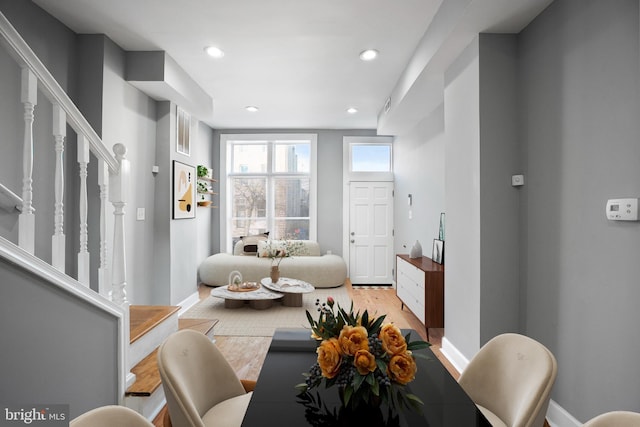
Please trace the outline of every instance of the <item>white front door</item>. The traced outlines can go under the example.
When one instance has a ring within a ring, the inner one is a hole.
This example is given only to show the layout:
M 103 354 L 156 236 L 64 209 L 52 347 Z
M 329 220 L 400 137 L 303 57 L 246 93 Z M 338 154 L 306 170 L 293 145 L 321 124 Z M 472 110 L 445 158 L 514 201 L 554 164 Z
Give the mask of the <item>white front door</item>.
M 393 279 L 392 273 L 394 256 L 393 251 L 393 182 L 351 182 L 349 186 L 350 201 L 349 222 L 349 276 L 352 284 L 391 284 Z

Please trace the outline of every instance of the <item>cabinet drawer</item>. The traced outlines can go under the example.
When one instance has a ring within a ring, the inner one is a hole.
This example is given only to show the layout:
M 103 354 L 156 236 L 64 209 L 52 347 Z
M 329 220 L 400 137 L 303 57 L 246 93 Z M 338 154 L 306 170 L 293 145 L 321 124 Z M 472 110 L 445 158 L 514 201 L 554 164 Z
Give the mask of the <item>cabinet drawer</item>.
M 402 274 L 412 281 L 424 287 L 425 273 L 413 265 L 409 263 L 402 259 L 398 259 L 398 275 Z
M 416 316 L 423 324 L 425 321 L 425 300 L 424 277 L 424 273 L 412 265 L 401 259 L 398 259 L 397 268 L 397 295 L 401 300 Z

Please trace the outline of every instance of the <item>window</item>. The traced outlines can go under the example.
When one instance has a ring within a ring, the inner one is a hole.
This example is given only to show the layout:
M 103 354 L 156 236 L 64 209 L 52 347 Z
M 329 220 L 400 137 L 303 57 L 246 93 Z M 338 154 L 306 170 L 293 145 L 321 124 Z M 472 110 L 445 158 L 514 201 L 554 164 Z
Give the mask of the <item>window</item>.
M 345 136 L 343 139 L 343 177 L 345 182 L 356 181 L 393 181 L 393 138 L 388 136 Z
M 391 144 L 355 144 L 351 146 L 351 172 L 391 172 Z
M 315 195 L 316 135 L 222 135 L 221 140 L 221 149 L 225 154 L 220 157 L 225 160 L 225 184 L 220 186 L 225 188 L 224 216 L 220 219 L 225 229 L 221 231 L 221 248 L 231 251 L 235 243 L 242 236 L 264 233 L 268 231 L 271 237 L 276 239 L 289 238 L 316 240 L 316 232 Z

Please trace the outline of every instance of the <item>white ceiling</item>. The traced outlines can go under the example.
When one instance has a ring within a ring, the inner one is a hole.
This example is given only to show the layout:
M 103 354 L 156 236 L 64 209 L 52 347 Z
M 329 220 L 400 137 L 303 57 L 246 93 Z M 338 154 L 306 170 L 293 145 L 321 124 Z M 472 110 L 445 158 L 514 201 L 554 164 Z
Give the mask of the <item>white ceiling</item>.
M 125 50 L 165 50 L 213 99 L 213 117 L 202 119 L 217 129 L 246 128 L 291 128 L 376 129 L 377 115 L 398 80 L 436 12 L 442 0 L 231 0 L 107 0 L 33 0 L 37 4 L 77 33 L 104 33 Z M 216 60 L 205 55 L 204 46 L 217 45 L 227 53 L 224 58 Z M 379 59 L 371 62 L 362 62 L 357 55 L 369 47 L 380 51 Z M 249 113 L 243 108 L 249 105 L 259 106 L 259 113 Z M 347 114 L 347 107 L 358 108 L 358 114 Z

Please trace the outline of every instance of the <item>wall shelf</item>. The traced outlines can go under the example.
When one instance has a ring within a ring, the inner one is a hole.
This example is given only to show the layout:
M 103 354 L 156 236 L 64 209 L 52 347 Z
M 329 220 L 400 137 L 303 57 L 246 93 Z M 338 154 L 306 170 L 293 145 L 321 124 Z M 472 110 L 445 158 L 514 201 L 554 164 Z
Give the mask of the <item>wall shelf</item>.
M 217 183 L 218 181 L 208 176 L 197 176 L 197 190 L 198 198 L 197 207 L 217 208 L 218 207 L 212 204 L 212 200 L 209 200 L 204 197 L 211 196 L 215 196 L 219 194 L 213 191 L 212 187 L 212 183 Z M 205 172 L 210 173 L 210 169 L 206 168 Z M 198 166 L 198 171 L 200 171 L 201 165 Z

